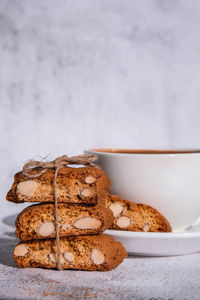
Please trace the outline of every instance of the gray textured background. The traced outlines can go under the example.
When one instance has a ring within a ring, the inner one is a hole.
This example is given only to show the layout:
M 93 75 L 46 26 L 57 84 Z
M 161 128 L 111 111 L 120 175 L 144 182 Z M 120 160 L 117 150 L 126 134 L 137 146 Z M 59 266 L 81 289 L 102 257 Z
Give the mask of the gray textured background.
M 52 158 L 63 153 L 76 154 L 89 147 L 199 147 L 200 125 L 200 5 L 200 1 L 154 0 L 123 1 L 119 0 L 88 0 L 84 1 L 44 0 L 40 1 L 26 0 L 0 0 L 0 133 L 1 139 L 0 148 L 1 182 L 1 197 L 3 198 L 11 182 L 13 173 L 20 169 L 27 159 L 48 155 Z

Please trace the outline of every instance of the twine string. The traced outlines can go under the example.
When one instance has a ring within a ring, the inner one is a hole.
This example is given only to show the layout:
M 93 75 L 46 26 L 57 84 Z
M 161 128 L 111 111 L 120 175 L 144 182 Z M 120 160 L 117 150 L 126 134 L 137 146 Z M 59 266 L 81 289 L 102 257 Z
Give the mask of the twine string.
M 54 217 L 56 234 L 57 256 L 57 269 L 62 271 L 61 260 L 60 240 L 59 235 L 59 223 L 58 208 L 57 185 L 57 176 L 60 168 L 64 166 L 71 165 L 87 165 L 95 167 L 97 167 L 93 162 L 97 160 L 97 157 L 94 155 L 79 155 L 71 157 L 66 156 L 68 155 L 65 155 L 58 157 L 54 160 L 49 162 L 46 162 L 31 160 L 24 165 L 22 172 L 23 175 L 31 179 L 33 179 L 39 177 L 43 174 L 49 169 L 55 169 L 53 185 L 54 201 Z
M 56 236 L 57 254 L 57 269 L 60 270 L 62 269 L 61 264 L 61 252 L 60 248 L 59 231 L 59 224 L 58 211 L 58 207 L 57 190 L 57 186 L 56 188 L 57 180 L 57 175 L 59 170 L 61 166 L 59 164 L 56 168 L 54 176 L 54 185 L 53 183 L 54 191 L 54 218 L 55 222 Z

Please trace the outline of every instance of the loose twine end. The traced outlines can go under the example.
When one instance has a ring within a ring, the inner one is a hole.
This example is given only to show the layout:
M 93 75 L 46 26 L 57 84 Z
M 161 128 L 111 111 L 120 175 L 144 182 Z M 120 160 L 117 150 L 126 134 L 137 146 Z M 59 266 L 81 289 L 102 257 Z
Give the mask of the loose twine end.
M 71 165 L 84 165 L 88 166 L 97 167 L 99 167 L 93 163 L 98 159 L 95 155 L 79 155 L 71 157 L 66 156 L 68 155 L 65 155 L 58 157 L 54 160 L 49 162 L 45 162 L 33 160 L 31 160 L 24 165 L 22 172 L 23 175 L 31 179 L 33 179 L 39 177 L 43 174 L 49 169 L 55 169 L 53 186 L 54 196 L 54 217 L 56 233 L 57 256 L 57 269 L 62 271 L 61 260 L 60 240 L 59 235 L 59 227 L 58 208 L 57 185 L 57 176 L 60 168 L 64 166 Z

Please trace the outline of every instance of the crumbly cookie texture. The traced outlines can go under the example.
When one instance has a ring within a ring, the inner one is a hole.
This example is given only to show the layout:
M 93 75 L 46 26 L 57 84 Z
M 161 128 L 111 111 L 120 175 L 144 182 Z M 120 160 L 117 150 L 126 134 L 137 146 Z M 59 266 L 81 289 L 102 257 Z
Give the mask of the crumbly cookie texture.
M 103 171 L 99 168 L 87 166 L 82 168 L 62 167 L 59 171 L 57 177 L 57 192 L 58 202 L 73 203 L 92 205 L 96 205 L 99 203 L 105 204 L 105 199 L 108 194 L 110 186 L 110 180 Z M 14 175 L 14 182 L 10 190 L 7 195 L 7 200 L 15 203 L 30 202 L 54 202 L 53 187 L 53 183 L 55 170 L 49 169 L 39 177 L 32 179 L 28 178 L 22 174 L 22 171 Z M 36 174 L 38 169 L 37 167 L 31 171 L 31 174 Z
M 108 271 L 118 266 L 127 256 L 127 252 L 121 242 L 117 242 L 112 238 L 103 234 L 95 236 L 81 236 L 62 238 L 60 240 L 61 257 L 60 261 L 63 269 L 70 269 Z M 46 239 L 44 240 L 36 240 L 21 242 L 15 247 L 13 257 L 18 267 L 33 267 L 56 268 L 57 259 L 56 248 L 56 239 Z
M 93 207 L 86 207 L 82 205 L 75 205 L 63 203 L 59 203 L 58 206 L 59 230 L 59 236 L 62 237 L 76 235 L 83 235 L 98 234 L 104 231 L 110 227 L 114 220 L 111 210 L 105 207 L 100 205 Z M 38 204 L 32 205 L 24 209 L 18 216 L 15 223 L 16 227 L 16 235 L 22 240 L 40 239 L 47 238 L 54 238 L 56 234 L 55 232 L 54 209 L 54 203 L 42 203 Z
M 155 232 L 171 232 L 172 230 L 171 226 L 164 216 L 155 209 L 148 205 L 144 204 L 140 204 L 131 202 L 127 200 L 124 200 L 118 196 L 114 195 L 109 195 L 106 199 L 106 205 L 113 213 L 114 217 L 114 221 L 110 228 L 110 229 L 121 230 L 132 231 Z

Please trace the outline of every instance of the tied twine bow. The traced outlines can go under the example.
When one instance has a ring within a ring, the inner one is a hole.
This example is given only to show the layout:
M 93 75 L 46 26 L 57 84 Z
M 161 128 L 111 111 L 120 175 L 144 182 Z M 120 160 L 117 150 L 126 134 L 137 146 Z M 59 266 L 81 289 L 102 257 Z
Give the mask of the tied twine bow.
M 48 162 L 37 161 L 31 160 L 24 165 L 22 172 L 23 175 L 31 179 L 33 179 L 39 177 L 47 171 L 47 169 L 55 169 L 54 180 L 53 184 L 54 200 L 55 207 L 54 212 L 55 225 L 56 233 L 57 255 L 57 269 L 60 270 L 62 269 L 61 264 L 60 258 L 61 258 L 60 244 L 59 237 L 59 230 L 58 209 L 58 200 L 56 184 L 58 171 L 61 167 L 69 165 L 87 165 L 95 167 L 97 167 L 93 162 L 97 160 L 97 157 L 94 155 L 79 155 L 71 157 L 66 156 L 68 155 L 62 155 L 64 156 L 57 157 L 55 160 Z M 35 172 L 30 172 L 35 169 Z

